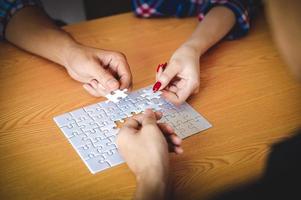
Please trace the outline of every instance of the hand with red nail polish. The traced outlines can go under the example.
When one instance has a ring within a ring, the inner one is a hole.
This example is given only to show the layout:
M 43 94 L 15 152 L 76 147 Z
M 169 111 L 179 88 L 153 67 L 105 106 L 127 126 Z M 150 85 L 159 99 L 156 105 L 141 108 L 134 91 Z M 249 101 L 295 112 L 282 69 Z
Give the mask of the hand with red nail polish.
M 175 51 L 169 62 L 167 66 L 162 64 L 157 67 L 156 82 L 153 87 L 153 92 L 160 90 L 163 92 L 163 96 L 168 100 L 175 104 L 180 104 L 184 102 L 192 94 L 198 92 L 199 88 L 200 77 L 199 62 L 199 54 L 192 48 L 188 46 L 183 45 Z
M 157 92 L 160 88 L 161 86 L 161 82 L 157 81 L 154 85 L 153 88 L 153 92 Z
M 159 64 L 157 67 L 156 73 L 157 71 L 157 73 L 161 70 L 163 70 L 164 71 L 167 65 L 166 61 L 164 64 Z

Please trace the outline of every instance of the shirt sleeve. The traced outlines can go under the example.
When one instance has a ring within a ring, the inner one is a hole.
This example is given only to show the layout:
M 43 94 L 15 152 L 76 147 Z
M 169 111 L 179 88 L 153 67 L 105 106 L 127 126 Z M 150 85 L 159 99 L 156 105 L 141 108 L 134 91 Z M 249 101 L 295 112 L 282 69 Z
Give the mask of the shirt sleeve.
M 234 14 L 236 19 L 236 23 L 226 37 L 228 39 L 235 39 L 243 36 L 247 34 L 250 28 L 250 20 L 253 15 L 255 6 L 254 5 L 254 0 L 132 0 L 132 7 L 134 12 L 136 16 L 145 18 L 170 16 L 183 17 L 197 16 L 201 22 L 205 16 L 213 7 L 218 6 L 223 6 L 229 8 Z
M 246 35 L 248 32 L 250 28 L 250 21 L 253 15 L 254 11 L 254 4 L 252 0 L 210 0 L 200 6 L 198 17 L 200 21 L 204 18 L 207 12 L 211 9 L 216 6 L 223 6 L 228 8 L 234 13 L 236 20 L 236 22 L 234 26 L 231 30 L 227 35 L 226 38 L 229 39 L 234 39 L 239 38 Z
M 0 0 L 0 41 L 4 39 L 5 37 L 5 30 L 8 23 L 11 18 L 20 10 L 27 6 L 37 6 L 42 7 L 42 5 L 40 1 L 38 0 Z

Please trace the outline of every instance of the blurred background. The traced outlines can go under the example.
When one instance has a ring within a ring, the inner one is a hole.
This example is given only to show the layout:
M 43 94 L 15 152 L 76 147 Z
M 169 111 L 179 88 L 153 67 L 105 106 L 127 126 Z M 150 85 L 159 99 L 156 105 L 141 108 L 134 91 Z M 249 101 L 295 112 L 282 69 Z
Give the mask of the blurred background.
M 82 21 L 108 16 L 122 13 L 131 11 L 131 0 L 41 0 L 42 4 L 43 4 L 44 8 L 49 15 L 61 25 L 67 24 L 71 24 L 76 23 Z

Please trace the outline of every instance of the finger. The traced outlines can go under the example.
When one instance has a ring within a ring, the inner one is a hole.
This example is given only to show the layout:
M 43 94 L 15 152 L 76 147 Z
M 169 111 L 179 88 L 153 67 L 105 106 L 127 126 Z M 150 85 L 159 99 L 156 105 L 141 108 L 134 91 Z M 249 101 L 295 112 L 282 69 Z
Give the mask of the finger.
M 165 64 L 160 64 L 157 66 L 157 70 L 155 71 L 157 71 L 156 76 L 156 81 L 157 79 L 162 73 L 165 69 L 167 65 L 167 63 L 163 63 Z
M 182 143 L 182 139 L 174 133 L 170 134 L 168 134 L 164 133 L 165 138 L 169 144 L 173 146 L 177 146 L 180 147 Z
M 156 120 L 160 120 L 162 118 L 163 114 L 162 112 L 158 111 L 155 112 Z
M 168 136 L 169 135 L 170 135 L 174 134 L 174 130 L 169 124 L 165 123 L 158 123 L 158 126 L 163 133 Z
M 115 74 L 117 74 L 119 82 L 120 86 L 119 84 L 120 89 L 130 88 L 132 81 L 132 77 L 131 73 L 130 68 L 127 61 L 125 56 L 121 53 L 115 52 L 111 54 L 110 59 L 111 60 L 107 61 L 107 65 L 112 72 L 113 70 Z M 101 61 L 102 60 L 102 56 L 100 56 Z
M 99 93 L 89 84 L 83 84 L 83 87 L 87 92 L 96 97 L 100 97 L 105 95 L 103 93 L 103 95 Z
M 106 90 L 110 91 L 110 92 L 115 90 L 119 88 L 119 82 L 115 79 L 113 75 L 106 70 L 101 66 L 97 66 L 97 69 L 95 73 L 95 78 L 100 84 L 106 88 Z
M 193 94 L 195 94 L 199 93 L 199 87 L 197 87 L 193 92 Z
M 169 135 L 168 137 L 170 141 L 173 145 L 180 146 L 182 143 L 182 139 L 178 136 L 175 134 L 171 134 L 173 135 Z
M 90 81 L 90 84 L 93 88 L 99 95 L 104 96 L 109 93 L 108 92 L 100 83 L 99 84 L 97 80 L 94 79 Z
M 174 85 L 172 85 L 167 89 L 171 92 L 176 93 L 178 90 L 178 88 Z
M 133 117 L 133 118 L 139 122 L 140 123 L 142 123 L 144 115 L 144 113 L 137 115 Z M 155 114 L 156 120 L 160 120 L 161 119 L 163 115 L 162 112 L 157 111 L 156 113 L 155 111 Z
M 98 81 L 94 79 L 93 79 L 89 82 L 91 86 L 95 89 L 98 87 Z
M 187 87 L 184 87 L 178 90 L 177 94 L 179 101 L 180 102 L 182 103 L 186 101 L 186 100 L 194 91 L 196 89 L 196 85 L 192 84 L 194 83 L 189 83 L 188 82 Z
M 174 152 L 177 154 L 182 154 L 184 151 L 182 147 L 174 147 Z
M 157 119 L 156 118 L 155 114 L 151 109 L 147 109 L 144 114 L 143 116 L 142 123 L 141 123 L 143 126 L 149 124 L 156 124 Z
M 133 118 L 131 118 L 125 122 L 124 127 L 126 127 L 132 129 L 138 129 L 140 125 L 140 123 L 136 120 Z
M 121 75 L 120 80 L 119 78 L 120 84 L 120 89 L 124 89 L 127 88 L 127 89 L 131 88 L 132 82 L 132 76 L 128 74 L 126 75 Z
M 120 89 L 130 88 L 132 84 L 132 76 L 129 65 L 128 64 L 126 60 L 122 61 L 120 61 L 120 63 L 117 68 L 117 73 L 119 78 L 120 84 Z
M 173 145 L 169 143 L 168 146 L 168 148 L 169 152 L 173 152 L 177 154 L 182 154 L 184 152 L 182 147 L 176 146 Z
M 129 88 L 128 86 L 128 91 L 131 91 L 133 88 L 133 82 L 131 81 Z
M 177 105 L 179 105 L 185 102 L 187 99 L 193 92 L 195 88 L 194 85 L 190 84 L 187 84 L 187 86 L 177 90 L 177 92 L 173 92 L 169 90 L 164 90 L 163 92 L 163 96 L 167 99 L 173 103 Z
M 168 65 L 164 71 L 159 75 L 161 76 L 158 76 L 157 83 L 161 83 L 161 85 L 159 89 L 160 90 L 164 89 L 170 82 L 178 73 L 180 69 L 177 65 Z
M 166 90 L 163 90 L 163 94 L 162 94 L 164 98 L 176 105 L 179 105 L 183 103 L 183 102 L 180 101 L 179 98 L 176 93 Z

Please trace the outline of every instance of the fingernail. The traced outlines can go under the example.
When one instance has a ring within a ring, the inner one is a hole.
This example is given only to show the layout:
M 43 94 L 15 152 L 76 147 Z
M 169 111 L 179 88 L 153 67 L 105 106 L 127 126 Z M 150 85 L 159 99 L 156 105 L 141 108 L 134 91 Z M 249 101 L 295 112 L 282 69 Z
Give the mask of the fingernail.
M 162 66 L 163 71 L 164 71 L 167 65 L 167 62 L 165 62 Z
M 163 63 L 165 64 L 160 64 L 157 66 L 157 70 L 155 71 L 159 72 L 159 71 L 162 66 L 163 71 L 164 71 L 167 65 L 167 62 Z
M 157 67 L 157 68 L 156 72 L 160 72 L 159 71 L 162 66 L 162 64 L 159 64 Z
M 178 153 L 181 154 L 185 151 L 181 148 L 179 150 L 178 148 Z
M 106 83 L 109 88 L 112 89 L 116 89 L 118 86 L 118 82 L 114 79 L 110 79 L 110 80 L 106 82 L 108 83 Z
M 161 82 L 157 81 L 154 85 L 153 88 L 153 92 L 157 92 L 160 88 L 161 86 Z

